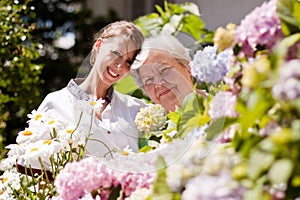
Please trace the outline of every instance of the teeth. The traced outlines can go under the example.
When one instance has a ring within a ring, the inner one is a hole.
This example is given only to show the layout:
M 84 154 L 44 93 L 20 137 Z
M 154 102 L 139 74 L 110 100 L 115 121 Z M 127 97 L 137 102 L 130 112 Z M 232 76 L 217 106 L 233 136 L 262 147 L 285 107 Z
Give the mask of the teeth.
M 113 77 L 117 77 L 119 74 L 114 73 L 112 70 L 111 71 L 109 67 L 108 69 L 109 75 L 110 73 Z

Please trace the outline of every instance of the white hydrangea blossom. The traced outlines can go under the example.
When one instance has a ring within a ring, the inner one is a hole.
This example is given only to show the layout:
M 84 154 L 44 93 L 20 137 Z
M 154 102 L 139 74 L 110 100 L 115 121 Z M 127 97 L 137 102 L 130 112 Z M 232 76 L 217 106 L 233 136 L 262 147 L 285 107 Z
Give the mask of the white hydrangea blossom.
M 139 113 L 137 113 L 135 120 L 137 127 L 141 132 L 146 133 L 162 130 L 160 129 L 165 125 L 166 121 L 166 117 L 164 108 L 159 104 L 155 104 L 153 105 L 149 105 L 151 106 L 141 108 Z

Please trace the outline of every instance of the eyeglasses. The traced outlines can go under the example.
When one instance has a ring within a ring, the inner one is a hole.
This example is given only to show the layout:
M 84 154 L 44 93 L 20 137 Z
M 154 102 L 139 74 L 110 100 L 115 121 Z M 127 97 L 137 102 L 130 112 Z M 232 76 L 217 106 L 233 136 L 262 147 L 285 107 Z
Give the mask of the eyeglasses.
M 162 80 L 164 80 L 167 76 L 168 78 L 169 73 L 173 68 L 174 67 L 166 66 L 162 66 L 164 67 L 159 67 L 157 71 L 158 72 L 155 72 L 152 76 L 148 75 L 143 78 L 142 79 L 143 84 L 146 85 L 157 84 L 162 82 Z

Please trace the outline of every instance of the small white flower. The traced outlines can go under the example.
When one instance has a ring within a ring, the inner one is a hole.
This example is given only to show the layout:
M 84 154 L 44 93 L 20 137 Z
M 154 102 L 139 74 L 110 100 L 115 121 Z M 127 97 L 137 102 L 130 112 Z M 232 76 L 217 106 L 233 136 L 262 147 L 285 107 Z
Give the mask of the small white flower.
M 35 121 L 42 121 L 43 117 L 43 113 L 39 112 L 35 111 L 37 110 L 32 110 L 32 112 L 26 116 L 30 119 L 28 122 Z
M 93 108 L 95 112 L 99 112 L 103 106 L 103 105 L 105 101 L 105 100 L 101 98 L 99 99 L 98 100 L 89 102 L 90 104 Z
M 15 199 L 11 197 L 13 196 L 13 192 L 11 188 L 11 187 L 17 190 L 20 189 L 21 185 L 20 184 L 20 179 L 19 174 L 16 169 L 17 168 L 13 168 L 9 170 L 6 170 L 0 177 L 0 199 L 4 199 L 4 197 L 7 199 Z
M 54 154 L 59 153 L 62 148 L 62 145 L 58 142 L 54 140 L 40 140 L 34 143 L 30 143 L 27 147 L 26 145 L 26 150 L 24 154 L 18 158 L 21 159 L 24 163 L 26 165 L 36 165 L 38 166 L 33 166 L 31 167 L 36 168 L 40 167 L 39 164 L 38 158 L 41 158 L 42 162 L 45 163 L 49 163 L 50 159 L 50 157 Z
M 124 155 L 128 155 L 133 153 L 133 150 L 129 148 L 129 145 L 128 145 L 122 150 L 121 154 Z
M 41 139 L 50 139 L 50 132 L 48 128 L 42 125 L 39 126 L 33 127 L 24 128 L 26 129 L 24 130 L 19 132 L 17 137 L 16 140 L 17 143 L 33 142 L 37 141 Z

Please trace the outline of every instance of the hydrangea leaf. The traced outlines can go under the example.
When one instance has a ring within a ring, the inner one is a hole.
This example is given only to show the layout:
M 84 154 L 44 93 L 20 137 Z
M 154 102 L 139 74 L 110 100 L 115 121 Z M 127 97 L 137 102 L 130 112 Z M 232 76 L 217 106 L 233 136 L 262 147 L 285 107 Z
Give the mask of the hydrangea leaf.
M 208 127 L 206 131 L 207 133 L 206 139 L 208 140 L 212 140 L 214 138 L 224 130 L 228 127 L 233 124 L 237 121 L 237 118 L 222 117 L 211 123 L 209 127 Z
M 195 93 L 192 93 L 186 97 L 183 102 L 183 108 L 181 114 L 181 120 L 179 121 L 178 128 L 178 134 L 180 138 L 183 138 L 196 127 L 201 126 L 209 122 L 210 118 L 204 115 L 203 114 L 205 109 L 204 105 L 204 101 L 202 97 Z

